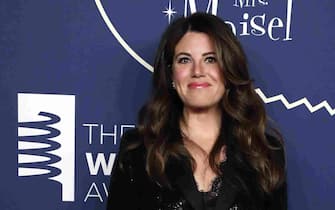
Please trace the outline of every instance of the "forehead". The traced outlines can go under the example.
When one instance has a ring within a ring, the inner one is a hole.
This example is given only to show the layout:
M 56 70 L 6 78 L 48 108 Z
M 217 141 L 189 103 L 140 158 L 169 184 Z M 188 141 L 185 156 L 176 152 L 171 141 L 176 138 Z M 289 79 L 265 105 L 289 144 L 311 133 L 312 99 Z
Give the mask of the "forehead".
M 214 43 L 210 36 L 205 33 L 201 32 L 187 32 L 180 40 L 177 44 L 175 48 L 175 54 L 182 52 L 193 53 L 202 52 L 200 53 L 209 52 L 214 52 L 215 48 L 214 47 Z

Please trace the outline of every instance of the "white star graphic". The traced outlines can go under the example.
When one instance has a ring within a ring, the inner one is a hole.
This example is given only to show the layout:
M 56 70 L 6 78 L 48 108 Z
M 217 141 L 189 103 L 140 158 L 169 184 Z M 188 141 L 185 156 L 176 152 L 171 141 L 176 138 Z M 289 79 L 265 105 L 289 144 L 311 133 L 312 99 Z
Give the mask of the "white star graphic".
M 165 10 L 161 11 L 166 14 L 167 17 L 168 15 L 168 21 L 170 24 L 171 20 L 171 17 L 175 14 L 177 13 L 174 9 L 173 7 L 172 9 L 171 0 L 169 0 L 169 4 L 168 8 L 165 8 Z

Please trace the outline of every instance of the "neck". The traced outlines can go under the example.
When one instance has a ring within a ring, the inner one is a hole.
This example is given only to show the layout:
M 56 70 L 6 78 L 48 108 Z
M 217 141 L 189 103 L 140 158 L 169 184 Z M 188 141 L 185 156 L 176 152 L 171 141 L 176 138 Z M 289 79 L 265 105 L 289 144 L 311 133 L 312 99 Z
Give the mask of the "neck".
M 183 113 L 183 119 L 181 122 L 181 129 L 188 140 L 192 141 L 201 147 L 208 154 L 212 148 L 220 132 L 221 124 L 221 111 L 219 108 L 203 109 L 198 109 L 184 108 Z

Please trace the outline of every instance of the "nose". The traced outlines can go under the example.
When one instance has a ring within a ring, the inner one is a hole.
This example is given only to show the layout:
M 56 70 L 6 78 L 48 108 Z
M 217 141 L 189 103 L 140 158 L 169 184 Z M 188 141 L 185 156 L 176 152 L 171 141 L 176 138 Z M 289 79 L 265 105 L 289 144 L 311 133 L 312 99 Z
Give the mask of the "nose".
M 194 62 L 193 70 L 192 73 L 192 77 L 201 77 L 205 76 L 205 69 L 201 62 Z

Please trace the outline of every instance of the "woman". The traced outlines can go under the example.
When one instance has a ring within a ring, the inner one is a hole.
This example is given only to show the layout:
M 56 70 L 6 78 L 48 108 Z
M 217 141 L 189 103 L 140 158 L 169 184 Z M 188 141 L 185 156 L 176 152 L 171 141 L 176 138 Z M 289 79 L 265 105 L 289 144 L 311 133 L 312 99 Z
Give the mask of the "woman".
M 149 210 L 153 209 L 190 210 L 275 210 L 286 209 L 285 161 L 283 146 L 280 135 L 269 135 L 265 132 L 267 117 L 262 102 L 255 92 L 248 72 L 245 55 L 239 43 L 229 27 L 216 16 L 202 13 L 195 13 L 189 17 L 181 18 L 170 24 L 162 37 L 157 53 L 154 65 L 152 97 L 140 111 L 137 128 L 124 134 L 120 146 L 120 150 L 112 172 L 107 210 Z

